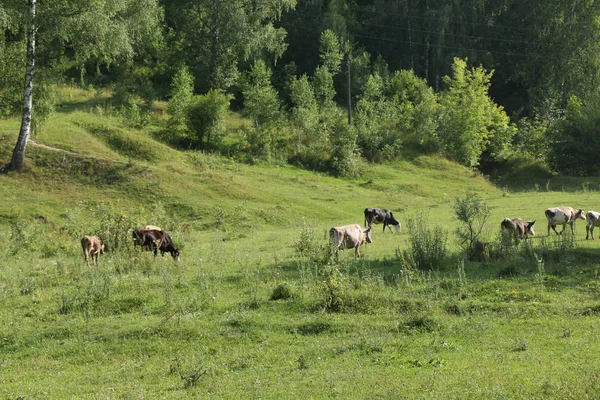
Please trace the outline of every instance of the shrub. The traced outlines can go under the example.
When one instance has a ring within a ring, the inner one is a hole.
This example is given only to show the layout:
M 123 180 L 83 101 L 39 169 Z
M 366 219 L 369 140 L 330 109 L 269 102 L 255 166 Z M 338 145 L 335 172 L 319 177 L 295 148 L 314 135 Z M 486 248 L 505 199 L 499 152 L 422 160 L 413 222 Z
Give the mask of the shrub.
M 481 240 L 486 222 L 489 218 L 491 209 L 476 193 L 469 193 L 463 198 L 456 198 L 454 205 L 455 218 L 462 224 L 455 230 L 459 245 L 471 260 L 481 259 L 489 251 L 487 243 Z
M 196 147 L 205 149 L 218 146 L 225 132 L 225 120 L 231 98 L 231 96 L 216 90 L 211 90 L 207 94 L 196 96 L 188 109 L 187 120 L 191 144 Z
M 271 295 L 270 300 L 284 300 L 289 299 L 293 297 L 292 291 L 289 285 L 285 283 L 278 285 L 273 291 Z
M 408 218 L 407 223 L 409 238 L 409 248 L 410 258 L 418 269 L 431 269 L 438 268 L 442 262 L 447 256 L 447 232 L 440 227 L 430 228 L 427 217 L 419 213 L 416 217 Z

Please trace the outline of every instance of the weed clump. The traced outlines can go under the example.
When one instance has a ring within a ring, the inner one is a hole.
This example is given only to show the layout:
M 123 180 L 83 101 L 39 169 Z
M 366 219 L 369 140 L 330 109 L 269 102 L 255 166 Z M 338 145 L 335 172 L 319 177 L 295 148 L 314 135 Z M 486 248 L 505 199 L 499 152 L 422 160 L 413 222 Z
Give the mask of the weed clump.
M 293 297 L 293 294 L 291 289 L 289 285 L 285 283 L 278 285 L 273 291 L 271 295 L 270 300 L 285 300 L 289 299 Z

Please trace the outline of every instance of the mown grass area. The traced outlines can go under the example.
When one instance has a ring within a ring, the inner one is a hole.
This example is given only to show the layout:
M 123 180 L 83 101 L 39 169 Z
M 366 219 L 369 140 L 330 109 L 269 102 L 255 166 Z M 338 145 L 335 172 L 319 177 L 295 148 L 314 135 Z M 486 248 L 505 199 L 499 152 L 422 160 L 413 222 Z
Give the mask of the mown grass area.
M 599 180 L 552 177 L 515 191 L 497 188 L 480 175 L 433 155 L 382 165 L 368 165 L 361 179 L 343 180 L 287 166 L 245 165 L 211 154 L 177 151 L 151 139 L 158 124 L 138 130 L 124 126 L 118 119 L 97 111 L 105 99 L 74 90 L 34 140 L 59 150 L 30 145 L 25 173 L 0 175 L 0 397 L 5 398 L 411 398 L 524 398 L 591 399 L 600 397 L 598 349 L 600 318 L 600 241 L 586 240 L 583 220 L 576 224 L 577 236 L 546 237 L 545 207 L 567 205 L 588 209 L 600 209 Z M 500 221 L 507 216 L 536 220 L 537 237 L 506 250 L 509 254 L 477 262 L 463 261 L 454 236 L 453 201 L 475 191 L 492 209 L 484 238 L 496 246 Z M 402 234 L 382 233 L 380 224 L 374 227 L 373 243 L 362 249 L 363 259 L 354 262 L 351 251 L 341 252 L 339 263 L 329 256 L 326 230 L 334 225 L 362 223 L 364 207 L 389 207 L 403 224 Z M 449 235 L 444 261 L 431 270 L 417 270 L 404 258 L 411 236 L 406 221 L 419 218 L 429 227 L 438 227 Z M 183 253 L 180 263 L 132 248 L 129 229 L 151 223 L 167 229 Z M 111 251 L 101 256 L 99 267 L 84 265 L 78 238 L 87 233 L 104 237 Z M 18 130 L 18 120 L 0 121 L 0 162 L 8 161 Z

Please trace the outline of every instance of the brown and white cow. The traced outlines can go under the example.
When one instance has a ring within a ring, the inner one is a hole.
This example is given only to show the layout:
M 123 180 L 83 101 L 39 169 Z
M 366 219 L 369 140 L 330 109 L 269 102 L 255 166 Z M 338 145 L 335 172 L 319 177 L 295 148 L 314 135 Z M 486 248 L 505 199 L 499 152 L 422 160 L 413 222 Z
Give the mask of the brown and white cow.
M 586 240 L 591 234 L 591 238 L 594 239 L 593 232 L 594 228 L 596 227 L 600 227 L 600 212 L 593 211 L 589 211 L 587 212 L 586 233 Z
M 512 230 L 521 238 L 527 239 L 529 235 L 535 235 L 533 228 L 535 221 L 526 221 L 520 218 L 515 218 L 511 219 L 506 217 L 501 223 L 501 227 L 507 230 Z
M 556 234 L 560 234 L 555 229 L 556 225 L 563 225 L 563 229 L 560 233 L 561 235 L 564 231 L 567 224 L 570 225 L 572 233 L 574 234 L 574 229 L 573 225 L 576 219 L 580 219 L 584 220 L 586 219 L 584 210 L 579 208 L 576 212 L 572 207 L 561 206 L 563 207 L 549 208 L 545 210 L 545 214 L 548 221 L 548 236 L 550 236 L 550 229 L 552 228 Z
M 330 234 L 330 239 L 335 248 L 335 253 L 337 258 L 339 250 L 354 248 L 355 252 L 355 259 L 360 258 L 360 246 L 364 243 L 372 243 L 371 231 L 371 227 L 365 228 L 362 227 L 358 224 L 353 224 L 337 227 L 332 227 L 329 232 Z
M 95 265 L 98 266 L 98 258 L 99 254 L 103 254 L 105 251 L 105 246 L 102 240 L 96 236 L 84 236 L 81 240 L 81 244 L 84 257 L 84 262 L 89 266 L 89 257 L 91 256 Z

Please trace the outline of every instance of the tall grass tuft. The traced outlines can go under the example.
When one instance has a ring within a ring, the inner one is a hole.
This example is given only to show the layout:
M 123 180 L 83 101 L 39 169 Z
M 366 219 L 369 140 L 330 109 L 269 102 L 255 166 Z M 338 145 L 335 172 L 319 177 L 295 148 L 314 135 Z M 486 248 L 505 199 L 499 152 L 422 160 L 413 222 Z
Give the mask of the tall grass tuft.
M 438 225 L 431 229 L 427 216 L 419 212 L 415 217 L 411 217 L 407 219 L 407 224 L 409 236 L 409 253 L 403 258 L 411 260 L 418 269 L 425 270 L 439 269 L 441 265 L 448 255 L 447 244 L 448 233 Z

